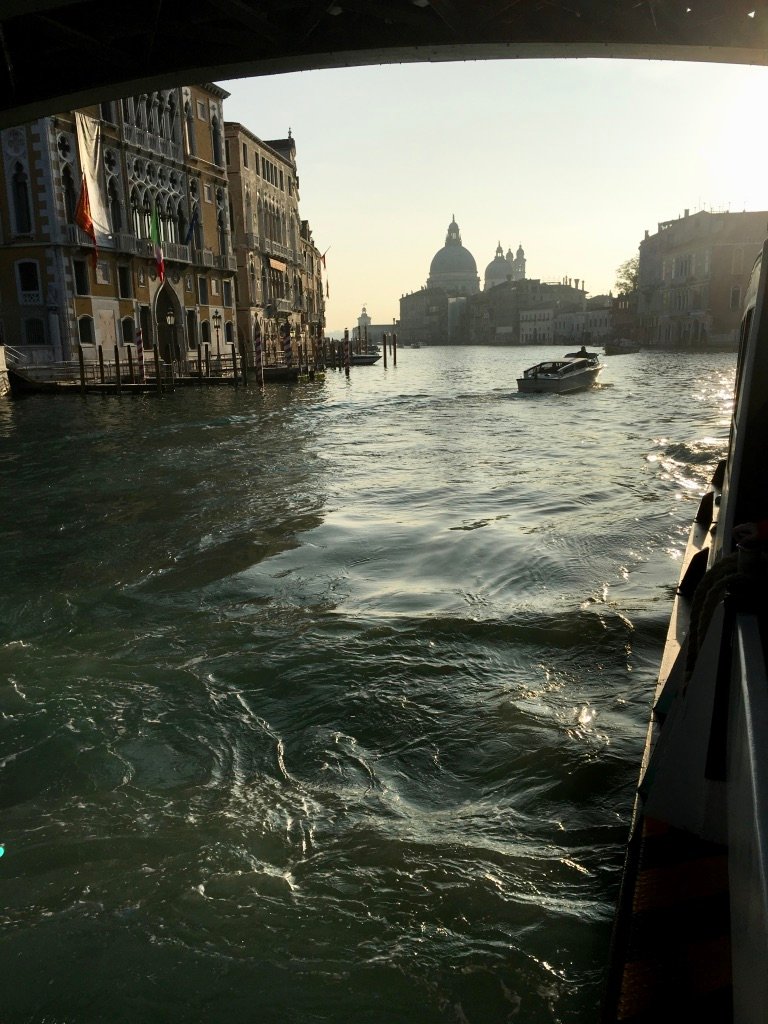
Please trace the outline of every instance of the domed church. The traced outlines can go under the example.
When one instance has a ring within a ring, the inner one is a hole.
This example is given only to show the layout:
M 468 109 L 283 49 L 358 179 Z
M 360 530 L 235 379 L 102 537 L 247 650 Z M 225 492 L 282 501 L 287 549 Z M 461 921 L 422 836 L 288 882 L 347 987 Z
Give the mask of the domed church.
M 526 261 L 524 251 L 520 244 L 515 257 L 510 248 L 505 257 L 499 241 L 494 259 L 486 267 L 484 279 L 484 290 L 487 291 L 497 285 L 512 281 L 525 279 Z
M 443 290 L 450 296 L 471 295 L 479 292 L 479 278 L 474 257 L 462 244 L 459 228 L 453 217 L 447 232 L 445 244 L 433 257 L 427 282 L 427 288 L 438 288 Z

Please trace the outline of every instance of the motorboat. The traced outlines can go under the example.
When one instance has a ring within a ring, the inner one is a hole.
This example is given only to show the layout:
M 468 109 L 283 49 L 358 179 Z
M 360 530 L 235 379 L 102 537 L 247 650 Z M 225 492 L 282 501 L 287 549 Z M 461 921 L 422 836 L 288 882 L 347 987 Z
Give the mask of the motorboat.
M 349 354 L 349 360 L 350 366 L 363 366 L 375 364 L 381 357 L 381 353 L 378 349 Z
M 586 390 L 594 384 L 603 367 L 596 355 L 589 355 L 585 357 L 577 357 L 567 356 L 561 359 L 541 362 L 525 370 L 522 377 L 517 379 L 518 391 L 525 393 L 550 393 L 561 394 Z
M 602 1023 L 673 1020 L 715 1021 L 719 1024 L 757 1024 L 768 1019 L 768 617 L 768 500 L 764 451 L 768 426 L 768 241 L 753 267 L 742 318 L 728 454 L 714 472 L 690 530 L 662 657 L 632 815 L 603 1010 Z

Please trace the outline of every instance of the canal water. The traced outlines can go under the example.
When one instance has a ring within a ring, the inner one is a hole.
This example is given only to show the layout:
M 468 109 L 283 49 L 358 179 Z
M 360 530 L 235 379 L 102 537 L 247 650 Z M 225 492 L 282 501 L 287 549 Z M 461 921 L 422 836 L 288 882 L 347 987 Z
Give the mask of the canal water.
M 577 396 L 520 396 L 514 378 L 524 367 L 560 351 L 549 349 L 401 348 L 396 365 L 329 372 L 324 382 L 115 398 L 46 397 L 0 402 L 2 585 L 0 608 L 0 984 L 3 1024 L 218 1024 L 471 1024 L 596 1021 L 628 823 L 652 691 L 681 555 L 698 498 L 726 445 L 735 356 L 642 353 L 607 359 L 601 385 Z

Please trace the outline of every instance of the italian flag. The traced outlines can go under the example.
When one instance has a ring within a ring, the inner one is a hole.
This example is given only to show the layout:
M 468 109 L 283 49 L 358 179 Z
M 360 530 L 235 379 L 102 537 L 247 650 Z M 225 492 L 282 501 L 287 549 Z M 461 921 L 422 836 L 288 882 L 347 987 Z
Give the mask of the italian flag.
M 158 273 L 161 283 L 164 281 L 165 272 L 164 261 L 164 256 L 161 242 L 159 221 L 156 204 L 153 202 L 150 227 L 150 236 L 154 246 L 154 252 Z

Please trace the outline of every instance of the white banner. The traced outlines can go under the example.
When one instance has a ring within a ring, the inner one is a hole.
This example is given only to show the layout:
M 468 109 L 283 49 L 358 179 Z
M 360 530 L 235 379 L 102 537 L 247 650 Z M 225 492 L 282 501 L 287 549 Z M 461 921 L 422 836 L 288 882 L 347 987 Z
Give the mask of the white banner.
M 79 112 L 75 112 L 77 131 L 78 149 L 81 168 L 86 179 L 90 209 L 96 235 L 111 236 L 112 232 L 105 195 L 103 186 L 102 162 L 103 152 L 101 133 L 101 127 L 98 121 Z

